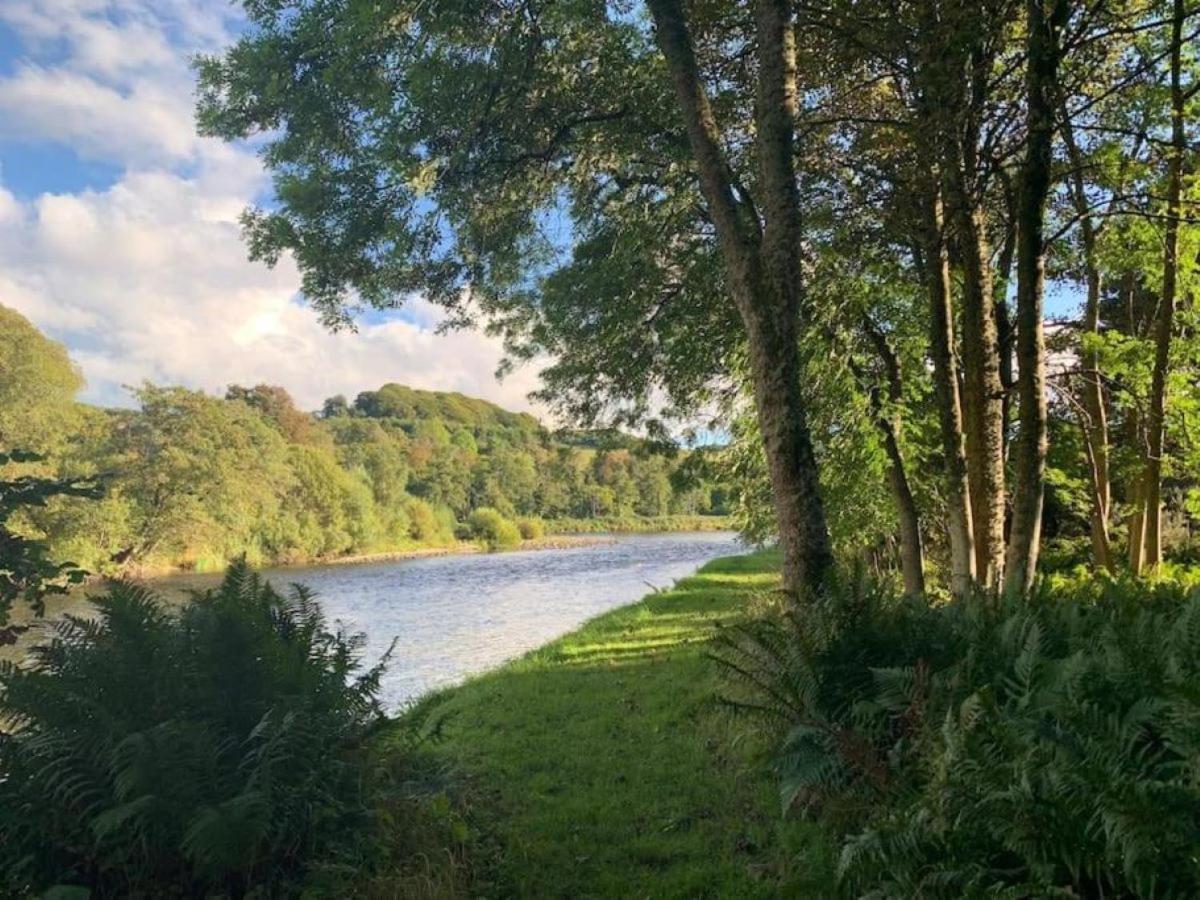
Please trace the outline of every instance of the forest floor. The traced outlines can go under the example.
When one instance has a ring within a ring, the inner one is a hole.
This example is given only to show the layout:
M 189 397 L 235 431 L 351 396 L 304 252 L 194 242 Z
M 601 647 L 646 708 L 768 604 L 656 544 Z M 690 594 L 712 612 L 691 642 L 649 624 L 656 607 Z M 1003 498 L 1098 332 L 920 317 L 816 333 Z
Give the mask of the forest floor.
M 720 676 L 706 650 L 714 631 L 741 618 L 755 596 L 777 585 L 778 558 L 759 553 L 716 560 L 673 587 L 598 617 L 577 630 L 494 671 L 429 697 L 408 713 L 409 721 L 438 721 L 440 734 L 431 751 L 466 811 L 471 896 L 568 897 L 778 897 L 786 860 L 816 835 L 802 824 L 784 825 L 763 744 L 719 704 Z M 786 879 L 799 896 L 819 896 L 792 874 Z M 402 727 L 396 730 L 397 747 L 405 746 Z

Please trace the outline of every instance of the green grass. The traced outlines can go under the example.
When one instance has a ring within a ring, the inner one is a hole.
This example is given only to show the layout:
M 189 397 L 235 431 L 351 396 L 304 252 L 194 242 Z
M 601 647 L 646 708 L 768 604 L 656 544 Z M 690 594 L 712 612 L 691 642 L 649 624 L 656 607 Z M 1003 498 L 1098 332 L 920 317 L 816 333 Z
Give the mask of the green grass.
M 570 897 L 778 897 L 782 842 L 789 838 L 781 823 L 774 781 L 759 742 L 717 702 L 718 675 L 705 647 L 716 628 L 740 618 L 754 595 L 777 585 L 778 558 L 764 553 L 713 561 L 674 588 L 593 619 L 578 630 L 495 671 L 425 700 L 411 716 L 445 716 L 443 737 L 433 750 L 466 802 L 473 838 L 468 847 L 468 865 L 476 874 L 473 896 Z

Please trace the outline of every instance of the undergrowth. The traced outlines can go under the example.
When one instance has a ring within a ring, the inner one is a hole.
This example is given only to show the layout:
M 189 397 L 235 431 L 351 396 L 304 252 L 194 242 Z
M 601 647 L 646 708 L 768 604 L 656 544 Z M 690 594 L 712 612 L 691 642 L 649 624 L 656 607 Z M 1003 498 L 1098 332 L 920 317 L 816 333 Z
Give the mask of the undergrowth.
M 728 702 L 753 715 L 777 738 L 777 775 L 784 811 L 820 822 L 839 844 L 837 874 L 840 888 L 847 896 L 1098 896 L 1195 897 L 1200 887 L 1200 595 L 1177 584 L 1058 579 L 1026 601 L 985 597 L 936 606 L 861 584 L 834 590 L 826 600 L 803 609 L 775 607 L 768 614 L 724 632 L 716 653 L 728 675 Z

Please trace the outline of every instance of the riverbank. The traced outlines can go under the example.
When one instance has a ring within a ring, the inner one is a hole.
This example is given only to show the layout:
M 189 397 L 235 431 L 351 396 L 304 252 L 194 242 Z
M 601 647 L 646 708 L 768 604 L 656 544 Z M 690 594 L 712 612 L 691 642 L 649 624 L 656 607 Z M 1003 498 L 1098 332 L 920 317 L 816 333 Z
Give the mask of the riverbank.
M 396 561 L 453 555 L 516 550 L 549 550 L 564 549 L 604 542 L 607 535 L 727 531 L 735 528 L 729 516 L 682 516 L 636 517 L 604 517 L 592 519 L 565 519 L 544 521 L 547 532 L 543 537 L 524 540 L 518 545 L 502 551 L 489 551 L 477 542 L 457 540 L 448 543 L 416 544 L 371 552 L 280 560 L 252 560 L 255 567 L 278 568 L 296 568 Z M 140 580 L 183 574 L 211 574 L 223 572 L 231 561 L 206 559 L 202 562 L 148 562 L 125 564 L 116 571 L 99 573 L 99 577 L 115 576 Z
M 496 670 L 425 699 L 396 724 L 378 747 L 384 763 L 393 749 L 398 759 L 409 749 L 409 723 L 436 722 L 440 737 L 430 745 L 429 771 L 448 773 L 448 792 L 465 819 L 469 836 L 453 880 L 471 896 L 777 897 L 789 854 L 780 850 L 803 839 L 802 826 L 782 824 L 774 781 L 765 762 L 766 748 L 737 727 L 718 702 L 719 676 L 705 649 L 716 629 L 738 621 L 755 595 L 777 586 L 778 558 L 769 552 L 717 559 L 672 587 L 593 619 L 579 629 Z
M 607 533 L 615 534 L 630 533 L 663 533 L 737 530 L 732 517 L 713 515 L 669 515 L 649 517 L 607 517 L 547 520 L 545 524 L 548 532 L 555 535 L 565 535 Z
M 612 542 L 613 538 L 600 535 L 550 535 L 540 538 L 524 540 L 517 546 L 491 551 L 474 541 L 460 541 L 451 545 L 323 558 L 295 565 L 297 567 L 351 565 L 400 561 L 456 555 L 503 552 L 559 550 Z

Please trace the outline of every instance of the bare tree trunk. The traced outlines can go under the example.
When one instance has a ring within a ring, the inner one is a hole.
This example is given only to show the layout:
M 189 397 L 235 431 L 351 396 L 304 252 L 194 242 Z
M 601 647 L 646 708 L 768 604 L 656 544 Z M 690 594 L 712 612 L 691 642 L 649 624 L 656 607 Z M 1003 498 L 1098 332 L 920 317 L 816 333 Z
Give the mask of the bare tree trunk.
M 797 332 L 801 292 L 800 261 L 800 211 L 793 160 L 795 101 L 795 50 L 788 0 L 760 0 L 757 7 L 759 81 L 756 108 L 757 141 L 762 185 L 762 222 L 744 190 L 734 194 L 732 173 L 722 148 L 720 133 L 703 86 L 680 0 L 648 0 L 658 45 L 667 63 L 729 279 L 732 297 L 746 328 L 757 414 L 768 464 L 784 559 L 784 589 L 796 597 L 820 592 L 833 563 L 816 462 L 800 390 L 800 368 Z
M 962 350 L 963 378 L 963 415 L 975 545 L 977 581 L 984 587 L 996 586 L 1003 570 L 1005 504 L 1003 414 L 1003 387 L 1000 376 L 1000 360 L 990 258 L 983 212 L 967 190 L 960 158 L 952 161 L 947 199 L 952 211 L 962 255 L 963 271 Z
M 931 323 L 930 341 L 935 391 L 943 448 L 946 484 L 947 522 L 951 561 L 951 588 L 953 595 L 961 597 L 969 593 L 975 581 L 975 562 L 970 495 L 964 446 L 962 416 L 954 351 L 952 296 L 942 205 L 936 182 L 929 186 L 923 201 L 923 272 L 930 301 Z
M 1129 499 L 1132 509 L 1128 522 L 1128 562 L 1131 572 L 1136 575 L 1142 573 L 1145 563 L 1145 494 L 1143 485 L 1144 473 L 1133 477 L 1129 489 Z
M 1170 63 L 1172 134 L 1167 177 L 1167 198 L 1162 295 L 1155 324 L 1155 354 L 1148 417 L 1148 450 L 1143 485 L 1145 508 L 1145 564 L 1155 566 L 1162 562 L 1161 508 L 1161 488 L 1165 425 L 1166 391 L 1176 302 L 1183 157 L 1185 148 L 1184 115 L 1185 99 L 1182 86 L 1182 33 L 1185 16 L 1183 0 L 1174 0 L 1173 6 Z
M 925 592 L 924 561 L 919 515 L 906 470 L 899 439 L 901 428 L 899 411 L 903 396 L 903 387 L 899 360 L 884 334 L 877 329 L 871 321 L 865 321 L 864 329 L 884 367 L 886 376 L 889 408 L 884 409 L 878 388 L 873 387 L 870 392 L 872 407 L 888 460 L 888 476 L 896 504 L 899 524 L 901 569 L 906 593 L 914 596 Z
M 994 305 L 996 322 L 1000 380 L 1003 393 L 1001 404 L 1002 438 L 1002 458 L 1007 461 L 1009 453 L 1009 441 L 1008 428 L 1013 390 L 1016 383 L 1014 363 L 1014 327 L 1008 303 L 1008 287 L 1011 281 L 1016 251 L 1017 230 L 1016 215 L 1017 193 L 1004 169 L 1000 169 L 998 173 L 1003 184 L 1008 217 L 994 275 Z
M 1086 293 L 1081 354 L 1082 386 L 1080 405 L 1083 413 L 1081 425 L 1091 490 L 1090 527 L 1095 565 L 1111 571 L 1115 570 L 1109 527 L 1111 504 L 1111 486 L 1107 413 L 1099 355 L 1094 343 L 1099 334 L 1099 307 L 1102 290 L 1102 279 L 1096 250 L 1097 234 L 1084 186 L 1083 161 L 1065 105 L 1060 105 L 1061 128 L 1071 167 L 1071 195 L 1080 223 L 1086 274 Z
M 1018 264 L 1017 327 L 1019 431 L 1015 452 L 1014 506 L 1004 588 L 1010 593 L 1025 595 L 1033 585 L 1040 549 L 1047 440 L 1047 405 L 1045 391 L 1045 356 L 1043 324 L 1045 208 L 1051 181 L 1054 108 L 1060 54 L 1059 35 L 1069 13 L 1069 0 L 1027 0 L 1027 69 L 1026 78 L 1027 124 L 1026 154 L 1022 168 L 1018 213 Z

